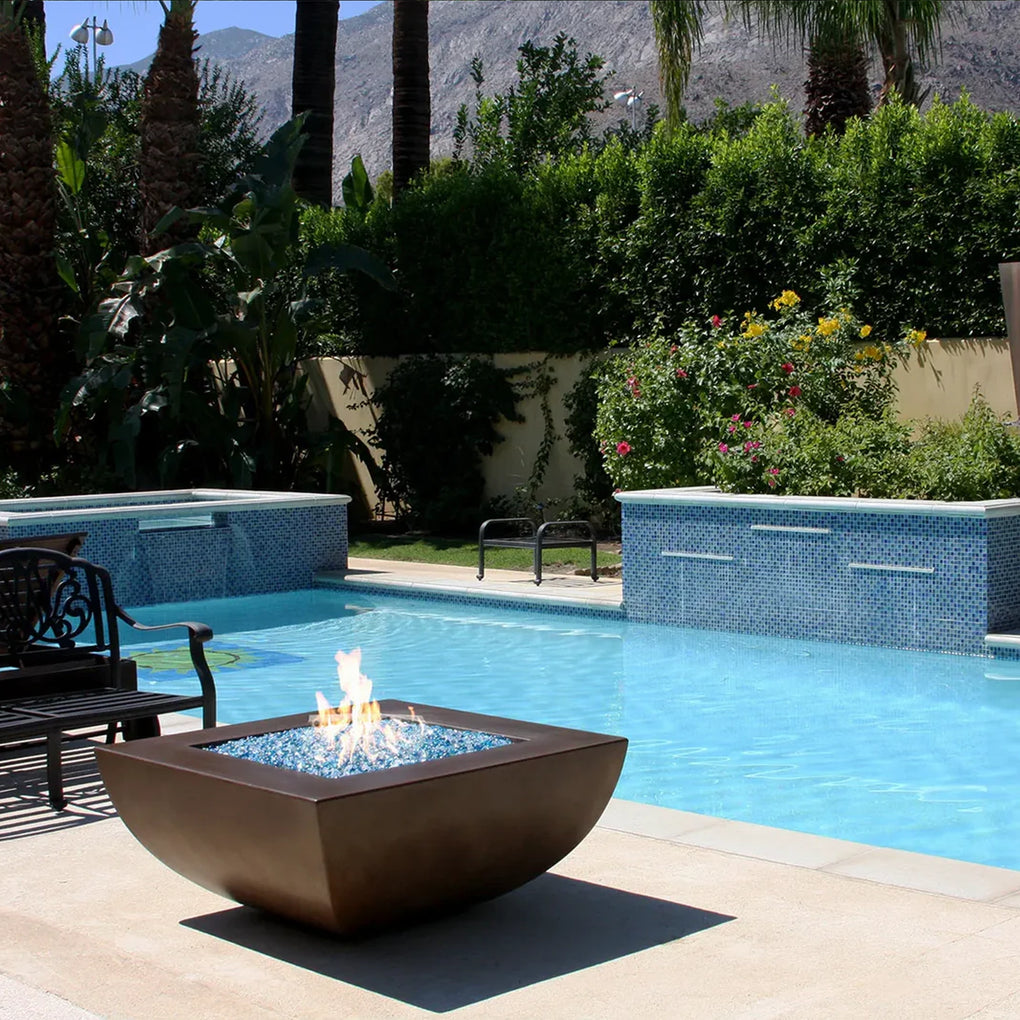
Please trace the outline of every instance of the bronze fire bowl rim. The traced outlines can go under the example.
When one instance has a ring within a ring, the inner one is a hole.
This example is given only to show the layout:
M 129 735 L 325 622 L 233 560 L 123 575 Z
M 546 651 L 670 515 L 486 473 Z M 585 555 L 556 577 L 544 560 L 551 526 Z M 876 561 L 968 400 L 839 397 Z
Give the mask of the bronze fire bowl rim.
M 602 745 L 628 743 L 623 737 L 393 699 L 379 701 L 382 717 L 411 721 L 413 715 L 428 724 L 464 730 L 475 730 L 507 738 L 512 742 L 503 746 L 443 757 L 432 761 L 390 767 L 345 777 L 329 778 L 235 757 L 209 749 L 227 741 L 310 726 L 313 711 L 177 733 L 101 747 L 104 754 L 130 757 L 321 804 L 378 790 L 412 785 L 449 776 L 495 768 L 515 762 Z

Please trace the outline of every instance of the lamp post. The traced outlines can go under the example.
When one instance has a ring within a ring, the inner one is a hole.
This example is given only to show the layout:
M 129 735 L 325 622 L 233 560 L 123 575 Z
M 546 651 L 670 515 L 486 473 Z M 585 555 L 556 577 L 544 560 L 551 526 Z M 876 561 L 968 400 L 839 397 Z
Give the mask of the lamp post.
M 643 99 L 643 91 L 639 93 L 636 89 L 632 88 L 627 90 L 616 92 L 614 95 L 614 100 L 624 102 L 630 113 L 631 129 L 636 130 L 636 116 L 637 110 Z
M 98 80 L 98 65 L 96 49 L 97 44 L 101 46 L 107 46 L 113 43 L 114 37 L 105 18 L 101 28 L 93 15 L 91 22 L 87 19 L 74 27 L 70 33 L 70 38 L 78 44 L 87 44 L 91 35 L 92 45 L 92 62 L 93 72 Z M 86 76 L 88 76 L 88 53 L 86 49 Z

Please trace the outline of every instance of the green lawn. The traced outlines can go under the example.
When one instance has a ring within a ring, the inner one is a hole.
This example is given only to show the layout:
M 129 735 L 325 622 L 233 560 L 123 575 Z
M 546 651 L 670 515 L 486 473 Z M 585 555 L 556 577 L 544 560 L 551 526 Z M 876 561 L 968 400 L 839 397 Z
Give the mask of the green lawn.
M 350 556 L 448 565 L 477 567 L 478 560 L 477 540 L 440 538 L 428 536 L 374 536 L 351 537 L 349 551 Z M 490 548 L 486 550 L 485 561 L 486 569 L 505 569 L 532 570 L 533 553 L 525 549 Z M 552 549 L 543 555 L 543 568 L 564 568 L 568 565 L 587 569 L 590 562 L 587 546 L 581 545 L 576 549 Z M 616 551 L 599 549 L 598 562 L 600 569 L 620 565 L 621 557 Z

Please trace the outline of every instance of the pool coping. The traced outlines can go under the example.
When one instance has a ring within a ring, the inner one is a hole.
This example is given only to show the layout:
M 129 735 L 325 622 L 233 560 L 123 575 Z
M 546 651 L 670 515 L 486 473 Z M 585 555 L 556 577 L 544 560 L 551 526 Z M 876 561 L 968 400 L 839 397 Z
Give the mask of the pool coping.
M 614 798 L 600 819 L 597 826 L 638 836 L 886 885 L 1012 908 L 1020 910 L 1020 870 L 1005 868 L 834 838 Z
M 127 493 L 111 493 L 85 497 L 81 496 L 48 497 L 24 500 L 0 500 L 0 526 L 36 525 L 90 519 L 132 518 L 145 519 L 220 512 L 239 512 L 278 509 L 285 507 L 301 508 L 350 504 L 352 496 L 335 494 L 194 488 Z M 42 509 L 17 510 L 17 504 L 25 503 L 46 504 Z M 86 499 L 92 504 L 87 507 L 74 506 Z M 160 499 L 164 502 L 137 502 Z

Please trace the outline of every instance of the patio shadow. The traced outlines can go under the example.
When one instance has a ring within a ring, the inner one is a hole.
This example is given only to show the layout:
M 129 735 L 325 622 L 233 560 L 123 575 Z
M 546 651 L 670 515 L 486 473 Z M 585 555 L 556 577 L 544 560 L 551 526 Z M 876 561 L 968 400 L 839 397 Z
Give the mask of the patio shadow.
M 241 907 L 181 920 L 185 926 L 282 961 L 433 1012 L 447 1012 L 562 975 L 604 963 L 714 927 L 735 918 L 690 906 L 547 873 L 514 892 L 450 917 L 400 931 L 349 942 L 294 925 L 251 908 Z
M 40 745 L 0 748 L 0 842 L 65 830 L 116 817 L 116 812 L 108 797 L 97 768 L 92 744 L 84 740 L 65 742 L 62 758 L 65 790 L 68 798 L 67 808 L 55 812 L 49 803 L 45 773 L 45 753 Z

